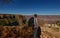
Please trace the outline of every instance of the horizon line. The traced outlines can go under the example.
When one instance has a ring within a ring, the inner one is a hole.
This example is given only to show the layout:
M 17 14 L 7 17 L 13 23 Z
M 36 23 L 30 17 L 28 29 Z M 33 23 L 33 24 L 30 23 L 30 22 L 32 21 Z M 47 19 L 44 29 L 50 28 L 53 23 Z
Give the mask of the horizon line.
M 16 13 L 0 13 L 1 14 L 10 14 L 21 15 L 35 15 L 33 14 L 22 14 L 18 13 L 20 14 Z M 60 14 L 39 14 L 35 13 L 35 14 L 40 15 L 60 15 Z

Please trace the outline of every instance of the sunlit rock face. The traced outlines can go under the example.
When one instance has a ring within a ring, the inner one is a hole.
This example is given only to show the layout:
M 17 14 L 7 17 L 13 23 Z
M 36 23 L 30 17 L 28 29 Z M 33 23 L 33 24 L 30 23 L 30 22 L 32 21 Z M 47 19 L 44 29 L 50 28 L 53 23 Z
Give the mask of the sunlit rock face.
M 22 15 L 18 15 L 10 14 L 0 14 L 0 20 L 1 24 L 0 25 L 4 25 L 5 27 L 5 25 L 10 26 L 15 26 L 13 25 L 17 26 L 21 26 L 22 24 L 22 22 L 25 18 L 26 17 Z

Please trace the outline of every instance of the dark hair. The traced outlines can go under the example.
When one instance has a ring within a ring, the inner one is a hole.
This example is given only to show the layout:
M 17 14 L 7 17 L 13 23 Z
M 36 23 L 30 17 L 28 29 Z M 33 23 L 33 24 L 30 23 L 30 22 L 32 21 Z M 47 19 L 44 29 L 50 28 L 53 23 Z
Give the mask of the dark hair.
M 34 14 L 34 17 L 37 17 L 37 14 Z

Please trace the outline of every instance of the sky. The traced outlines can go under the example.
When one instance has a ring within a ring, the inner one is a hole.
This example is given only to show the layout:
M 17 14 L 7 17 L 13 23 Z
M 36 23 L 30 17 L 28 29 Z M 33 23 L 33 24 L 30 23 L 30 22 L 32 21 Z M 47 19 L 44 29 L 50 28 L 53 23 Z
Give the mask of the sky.
M 7 4 L 3 4 L 0 0 L 0 14 L 22 14 L 26 15 L 33 14 L 46 15 L 60 15 L 60 0 L 12 0 L 15 2 L 13 3 L 11 2 Z

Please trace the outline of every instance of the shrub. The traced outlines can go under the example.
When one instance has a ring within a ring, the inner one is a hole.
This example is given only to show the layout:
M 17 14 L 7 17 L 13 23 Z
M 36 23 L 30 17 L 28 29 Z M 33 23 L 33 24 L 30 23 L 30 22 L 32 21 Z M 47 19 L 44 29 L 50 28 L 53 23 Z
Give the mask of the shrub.
M 56 23 L 59 27 L 60 25 L 60 21 L 57 21 Z
M 0 20 L 0 25 L 6 25 L 6 21 L 4 20 Z

